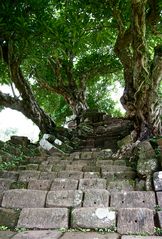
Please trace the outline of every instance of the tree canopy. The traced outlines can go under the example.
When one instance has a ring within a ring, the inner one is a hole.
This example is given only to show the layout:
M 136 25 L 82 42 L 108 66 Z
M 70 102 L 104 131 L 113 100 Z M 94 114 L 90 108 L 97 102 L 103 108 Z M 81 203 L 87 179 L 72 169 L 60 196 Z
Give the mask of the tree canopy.
M 108 87 L 114 84 L 115 81 L 119 81 L 125 88 L 121 102 L 127 112 L 127 116 L 134 120 L 138 135 L 141 138 L 154 132 L 160 132 L 161 122 L 159 121 L 160 113 L 160 105 L 158 91 L 160 92 L 160 86 L 162 75 L 162 59 L 161 34 L 160 29 L 162 22 L 162 17 L 161 13 L 162 5 L 160 0 L 133 0 L 129 1 L 113 0 L 106 1 L 102 0 L 91 1 L 73 0 L 75 1 L 59 0 L 31 0 L 27 1 L 23 0 L 18 1 L 2 0 L 0 4 L 0 44 L 1 48 L 0 79 L 0 83 L 14 84 L 21 96 L 10 96 L 0 92 L 0 105 L 21 111 L 29 118 L 38 125 L 42 132 L 52 132 L 52 128 L 55 128 L 54 120 L 72 112 L 78 116 L 88 108 L 98 107 L 103 110 L 113 114 L 120 115 L 114 109 L 112 100 L 109 98 Z M 45 111 L 52 116 L 50 118 Z

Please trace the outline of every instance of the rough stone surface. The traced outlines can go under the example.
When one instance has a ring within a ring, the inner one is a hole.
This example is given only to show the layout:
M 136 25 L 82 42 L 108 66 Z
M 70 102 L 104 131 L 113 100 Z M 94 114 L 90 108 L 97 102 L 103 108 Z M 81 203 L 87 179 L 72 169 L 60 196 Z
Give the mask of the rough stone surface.
M 133 235 L 131 236 L 125 235 L 120 238 L 122 239 L 161 239 L 161 236 L 137 236 Z
M 162 191 L 162 171 L 158 171 L 160 172 L 155 172 L 153 176 L 154 187 L 155 191 Z
M 50 180 L 30 180 L 28 184 L 28 189 L 35 190 L 43 190 L 48 191 L 50 188 L 52 181 Z
M 152 235 L 154 232 L 154 215 L 153 210 L 148 209 L 144 208 L 123 208 L 118 211 L 118 215 L 117 232 L 121 234 L 137 234 L 147 233 Z
M 102 235 L 104 234 L 93 232 L 85 232 L 87 233 L 83 232 L 68 232 L 64 234 L 61 238 L 62 239 L 118 239 L 120 238 L 119 234 L 115 233 L 109 233 Z
M 25 208 L 21 211 L 17 227 L 23 227 L 31 229 L 35 228 L 42 229 L 49 229 L 68 228 L 68 222 L 69 214 L 68 209 L 64 208 Z
M 158 219 L 160 228 L 162 229 L 162 211 L 159 211 L 158 214 Z
M 92 157 L 92 152 L 91 151 L 89 152 L 81 152 L 81 159 L 84 160 L 90 160 Z
M 108 191 L 103 189 L 99 190 L 100 189 L 96 190 L 98 189 L 94 190 L 89 190 L 85 191 L 84 196 L 83 208 L 84 207 L 93 207 L 97 206 L 102 207 L 108 207 L 109 205 L 109 193 Z
M 4 194 L 2 202 L 2 207 L 11 208 L 27 208 L 44 207 L 45 203 L 45 200 L 47 192 L 46 191 L 34 190 L 28 190 L 24 189 L 18 190 L 20 189 L 17 189 L 13 190 L 9 190 L 4 192 Z
M 40 172 L 38 171 L 30 170 L 32 171 L 23 170 L 25 171 L 20 171 L 19 174 L 19 180 L 22 181 L 37 180 L 39 178 Z
M 72 226 L 75 228 L 79 227 L 82 228 L 93 228 L 91 229 L 100 228 L 112 228 L 116 223 L 116 213 L 110 208 L 105 208 L 101 207 L 101 208 L 94 207 L 90 207 L 88 208 L 78 208 L 73 210 L 72 213 L 72 219 L 73 217 Z
M 80 179 L 79 185 L 79 189 L 81 190 L 94 189 L 106 189 L 106 180 L 104 179 L 99 179 L 95 178 L 97 179 Z
M 13 237 L 16 233 L 17 232 L 7 231 L 0 231 L 0 239 L 8 239 L 13 238 Z
M 100 178 L 100 173 L 98 172 L 85 172 L 84 174 L 84 178 Z
M 57 178 L 58 174 L 57 172 L 41 172 L 39 178 L 41 180 L 55 180 L 53 179 Z
M 31 231 L 21 232 L 17 234 L 12 238 L 15 239 L 59 239 L 61 237 L 62 233 L 58 231 L 55 231 L 51 230 L 53 231 L 47 230 L 43 230 L 39 231 Z
M 52 183 L 50 191 L 51 190 L 65 190 L 63 189 L 68 190 L 76 190 L 78 186 L 78 180 L 73 179 L 69 179 L 57 178 L 59 179 L 54 179 Z
M 151 191 L 149 192 L 150 191 L 145 192 L 147 191 L 140 192 L 142 191 L 131 191 L 133 192 L 115 193 L 111 194 L 111 198 L 110 205 L 111 207 L 120 208 L 147 208 L 154 209 L 156 204 L 155 197 L 155 193 Z
M 162 192 L 158 192 L 156 193 L 157 199 L 157 203 L 160 208 L 162 208 Z
M 0 178 L 7 178 L 11 180 L 17 180 L 18 179 L 19 173 L 15 171 L 0 171 Z
M 0 190 L 3 191 L 7 190 L 11 187 L 10 186 L 13 182 L 13 180 L 2 178 L 0 178 Z
M 83 178 L 83 172 L 77 171 L 61 171 L 59 172 L 58 173 L 58 177 L 61 178 L 66 178 L 79 179 Z
M 56 207 L 63 207 L 72 208 L 81 207 L 82 200 L 83 194 L 83 192 L 79 190 L 63 190 L 59 191 L 51 191 L 47 194 L 46 207 L 51 207 L 49 208 Z
M 133 191 L 134 189 L 134 181 L 132 180 L 116 180 L 108 182 L 107 190 L 112 193 L 118 192 Z
M 84 166 L 82 170 L 84 171 L 82 172 L 99 172 L 100 174 L 101 168 L 97 166 Z
M 2 225 L 8 227 L 15 227 L 17 224 L 19 216 L 19 211 L 11 209 L 0 208 L 0 225 Z

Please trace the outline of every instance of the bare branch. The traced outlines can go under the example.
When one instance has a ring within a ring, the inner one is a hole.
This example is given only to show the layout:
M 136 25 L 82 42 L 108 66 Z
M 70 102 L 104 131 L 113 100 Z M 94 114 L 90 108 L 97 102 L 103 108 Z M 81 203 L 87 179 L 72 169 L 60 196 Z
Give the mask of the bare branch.
M 8 94 L 6 94 L 0 91 L 0 105 L 5 107 L 10 108 L 14 110 L 17 110 L 22 112 L 23 110 L 23 102 L 16 97 L 13 97 Z

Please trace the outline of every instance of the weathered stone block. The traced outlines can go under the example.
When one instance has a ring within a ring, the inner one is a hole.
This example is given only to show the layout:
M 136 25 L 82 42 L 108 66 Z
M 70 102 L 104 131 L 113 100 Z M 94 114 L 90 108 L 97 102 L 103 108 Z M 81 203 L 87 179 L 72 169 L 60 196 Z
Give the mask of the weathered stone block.
M 61 232 L 52 230 L 53 231 L 47 230 L 40 230 L 42 231 L 38 230 L 39 231 L 33 230 L 35 231 L 31 231 L 21 232 L 17 234 L 12 238 L 15 239 L 41 239 L 39 238 L 44 239 L 58 239 L 60 238 L 62 234 Z
M 76 190 L 78 187 L 78 180 L 74 179 L 70 179 L 56 178 L 58 179 L 54 179 L 52 183 L 50 191 L 51 189 L 51 191 L 54 190 Z
M 20 212 L 21 211 L 11 209 L 1 208 L 0 209 L 0 225 L 1 225 L 12 228 L 16 226 L 17 224 Z
M 86 160 L 90 160 L 92 157 L 92 152 L 91 151 L 87 152 L 89 151 L 85 152 L 81 152 L 81 159 Z
M 112 163 L 115 161 L 111 160 L 97 160 L 96 165 L 98 166 L 102 166 L 103 167 L 109 165 L 109 166 L 114 164 Z
M 160 228 L 162 229 L 162 211 L 160 211 L 156 214 L 158 214 L 158 219 Z
M 67 232 L 60 238 L 63 239 L 118 239 L 120 238 L 119 234 L 115 233 L 109 233 L 105 234 L 104 232 L 104 234 L 93 232 Z
M 103 189 L 104 190 L 100 189 L 95 189 L 97 190 L 86 190 L 84 194 L 84 198 L 83 207 L 97 207 L 95 206 L 102 207 L 108 207 L 109 205 L 109 193 L 108 191 Z
M 132 191 L 134 190 L 134 186 L 135 184 L 133 180 L 115 180 L 113 181 L 109 181 L 108 183 L 107 190 L 112 193 L 119 192 Z
M 23 181 L 36 180 L 39 178 L 40 172 L 38 171 L 30 170 L 32 171 L 23 170 L 25 171 L 20 171 L 19 174 L 19 181 Z
M 83 172 L 77 171 L 61 171 L 59 172 L 58 173 L 58 177 L 61 178 L 66 178 L 79 179 L 83 178 Z
M 46 191 L 34 190 L 19 189 L 15 189 L 13 190 L 9 190 L 4 192 L 4 194 L 2 202 L 2 207 L 11 208 L 33 208 L 35 207 L 39 208 L 44 207 L 45 203 L 45 200 L 47 192 Z
M 58 174 L 57 172 L 41 172 L 39 178 L 41 180 L 55 180 L 53 179 L 57 178 Z
M 0 178 L 4 178 L 16 181 L 18 179 L 19 173 L 16 171 L 0 171 Z
M 66 167 L 65 165 L 53 165 L 52 167 L 52 171 L 55 172 L 63 171 L 67 168 Z
M 154 215 L 153 210 L 148 209 L 144 208 L 123 208 L 118 211 L 118 215 L 117 232 L 121 234 L 140 234 L 144 233 L 153 234 L 154 232 Z
M 43 190 L 48 191 L 50 188 L 52 181 L 50 180 L 30 180 L 28 184 L 28 189 L 35 190 Z
M 50 165 L 45 165 L 41 164 L 39 167 L 39 171 L 47 172 L 51 172 L 52 171 L 52 167 L 54 166 Z
M 101 208 L 91 207 L 89 208 L 78 208 L 73 210 L 72 213 L 72 226 L 75 228 L 79 227 L 82 228 L 93 228 L 91 229 L 100 228 L 112 228 L 116 223 L 116 212 L 111 209 L 112 208 Z
M 71 164 L 73 165 L 67 165 L 66 168 L 66 170 L 70 171 L 82 171 L 83 166 L 81 165 L 77 165 Z M 61 170 L 65 170 L 65 168 L 63 169 Z
M 102 178 L 109 180 L 107 181 L 111 180 L 111 181 L 116 179 L 116 177 L 114 172 L 108 172 L 106 171 L 101 173 Z
M 46 207 L 61 207 L 72 208 L 81 207 L 82 200 L 83 194 L 83 192 L 79 190 L 60 190 L 62 191 L 56 190 L 58 191 L 50 191 L 47 195 L 46 203 Z
M 105 179 L 101 179 L 96 178 L 92 179 L 80 179 L 79 185 L 79 189 L 81 190 L 92 189 L 106 189 L 106 181 Z
M 160 172 L 155 172 L 153 176 L 153 179 L 155 191 L 162 191 L 162 171 L 158 171 Z
M 120 165 L 104 165 L 106 166 L 101 166 L 102 172 L 116 172 L 114 173 L 129 171 L 127 170 L 131 170 L 131 168 L 126 166 Z
M 155 197 L 155 193 L 152 191 L 131 191 L 132 192 L 116 193 L 112 193 L 111 196 L 110 205 L 111 207 L 120 208 L 147 208 L 154 209 L 156 204 Z
M 29 170 L 34 170 L 34 171 L 38 170 L 39 165 L 37 164 L 28 164 L 27 166 L 26 164 L 26 169 Z
M 162 208 L 162 192 L 158 192 L 156 193 L 157 199 L 157 203 L 160 208 Z
M 69 212 L 67 208 L 25 208 L 21 211 L 17 227 L 23 227 L 33 229 L 33 228 L 44 229 L 51 229 L 64 228 L 68 228 L 68 226 Z
M 3 191 L 7 190 L 11 187 L 10 186 L 13 182 L 13 180 L 8 179 L 4 178 L 0 178 L 0 190 Z
M 6 230 L 8 231 L 0 231 L 0 238 L 3 239 L 8 239 L 13 238 L 13 237 L 16 233 L 17 232 L 13 232 Z
M 93 178 L 100 178 L 101 176 L 99 172 L 85 172 L 84 174 L 84 178 L 90 178 L 88 179 Z
M 100 173 L 101 172 L 101 168 L 97 166 L 84 166 L 82 170 L 84 171 L 82 172 L 99 172 Z

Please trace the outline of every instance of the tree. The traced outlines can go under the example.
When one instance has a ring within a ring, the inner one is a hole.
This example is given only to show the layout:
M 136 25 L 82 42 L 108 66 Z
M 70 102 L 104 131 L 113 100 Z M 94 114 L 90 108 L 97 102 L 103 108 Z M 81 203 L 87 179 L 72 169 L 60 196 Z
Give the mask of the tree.
M 124 70 L 125 89 L 122 97 L 121 102 L 126 110 L 128 116 L 134 120 L 138 136 L 141 140 L 149 137 L 149 136 L 161 133 L 160 108 L 158 94 L 158 90 L 162 77 L 162 45 L 156 45 L 158 41 L 158 35 L 160 38 L 158 27 L 159 29 L 161 23 L 160 10 L 160 1 L 134 0 L 132 0 L 130 5 L 126 6 L 126 1 L 123 2 L 119 1 L 112 5 L 112 13 L 118 28 L 118 37 L 117 37 L 114 49 L 116 54 L 119 58 L 123 66 Z M 152 39 L 155 38 L 154 44 L 155 44 L 153 60 L 151 57 L 149 51 L 151 44 L 150 33 Z M 124 9 L 129 9 L 129 17 L 127 20 Z M 156 33 L 156 39 L 154 36 Z

